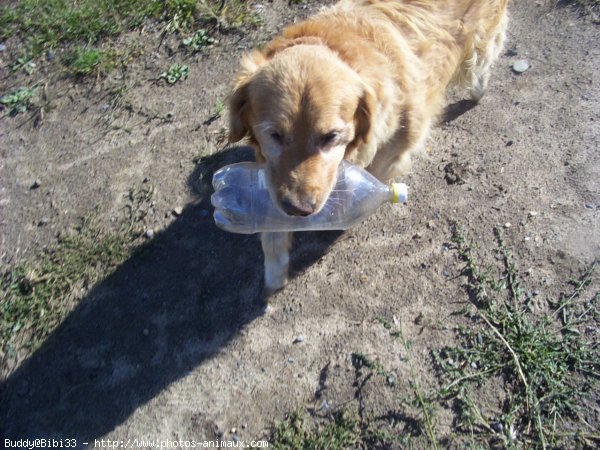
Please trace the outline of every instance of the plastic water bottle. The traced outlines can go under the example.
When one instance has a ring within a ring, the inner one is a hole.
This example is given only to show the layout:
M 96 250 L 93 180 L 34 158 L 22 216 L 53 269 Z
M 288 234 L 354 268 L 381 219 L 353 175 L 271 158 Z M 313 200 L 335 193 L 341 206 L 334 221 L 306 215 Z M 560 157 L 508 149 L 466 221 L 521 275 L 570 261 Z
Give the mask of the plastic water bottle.
M 408 187 L 402 183 L 393 183 L 389 186 L 381 182 L 363 169 L 343 161 L 338 170 L 337 181 L 326 203 L 319 212 L 305 217 L 287 215 L 273 202 L 267 187 L 264 165 L 252 162 L 244 162 L 226 166 L 218 170 L 213 177 L 213 186 L 215 191 L 211 198 L 212 204 L 215 208 L 214 219 L 217 226 L 229 232 L 248 234 L 266 231 L 342 230 L 350 228 L 374 212 L 384 203 L 406 203 Z

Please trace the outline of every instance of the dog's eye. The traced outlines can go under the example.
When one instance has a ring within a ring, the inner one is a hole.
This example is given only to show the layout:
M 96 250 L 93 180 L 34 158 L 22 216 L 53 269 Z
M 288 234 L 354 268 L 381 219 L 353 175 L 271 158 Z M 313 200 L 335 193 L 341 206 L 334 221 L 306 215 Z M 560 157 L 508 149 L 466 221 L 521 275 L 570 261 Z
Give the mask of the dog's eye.
M 320 140 L 321 146 L 325 147 L 330 145 L 338 138 L 339 134 L 337 131 L 332 131 L 328 133 L 327 133 L 322 136 Z
M 270 135 L 273 140 L 280 144 L 283 142 L 283 137 L 280 133 L 276 132 L 271 132 Z

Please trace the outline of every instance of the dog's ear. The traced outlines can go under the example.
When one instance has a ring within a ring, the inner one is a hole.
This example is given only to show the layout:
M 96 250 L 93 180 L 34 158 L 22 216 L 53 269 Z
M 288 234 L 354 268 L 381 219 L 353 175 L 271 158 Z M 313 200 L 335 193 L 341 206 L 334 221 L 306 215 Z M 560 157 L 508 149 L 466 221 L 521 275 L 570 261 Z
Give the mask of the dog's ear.
M 241 68 L 238 74 L 232 93 L 229 98 L 229 141 L 233 143 L 237 142 L 244 138 L 250 132 L 249 120 L 250 114 L 249 95 L 250 83 L 259 66 L 265 61 L 265 57 L 260 52 L 256 51 L 242 57 Z
M 372 123 L 376 110 L 376 100 L 374 91 L 368 86 L 364 85 L 362 95 L 358 103 L 354 118 L 355 126 L 355 138 L 353 143 L 358 144 L 359 140 L 366 144 L 370 141 L 372 133 Z

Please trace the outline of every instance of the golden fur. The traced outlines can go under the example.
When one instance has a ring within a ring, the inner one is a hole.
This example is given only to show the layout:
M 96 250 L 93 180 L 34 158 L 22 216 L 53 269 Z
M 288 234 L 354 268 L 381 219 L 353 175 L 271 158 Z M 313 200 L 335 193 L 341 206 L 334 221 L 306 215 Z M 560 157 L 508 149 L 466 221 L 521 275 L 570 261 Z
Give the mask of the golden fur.
M 270 192 L 275 202 L 288 214 L 305 215 L 319 211 L 334 185 L 337 167 L 343 158 L 364 167 L 385 181 L 406 171 L 409 167 L 410 154 L 422 147 L 432 124 L 443 110 L 446 90 L 450 85 L 458 84 L 468 87 L 474 100 L 479 100 L 487 87 L 490 68 L 502 49 L 507 21 L 506 0 L 343 0 L 306 21 L 289 27 L 261 51 L 255 51 L 244 57 L 230 100 L 230 141 L 236 142 L 247 136 L 256 151 L 257 160 L 265 162 Z M 265 286 L 268 292 L 282 287 L 287 279 L 288 253 L 291 233 L 264 233 L 261 238 L 265 257 Z

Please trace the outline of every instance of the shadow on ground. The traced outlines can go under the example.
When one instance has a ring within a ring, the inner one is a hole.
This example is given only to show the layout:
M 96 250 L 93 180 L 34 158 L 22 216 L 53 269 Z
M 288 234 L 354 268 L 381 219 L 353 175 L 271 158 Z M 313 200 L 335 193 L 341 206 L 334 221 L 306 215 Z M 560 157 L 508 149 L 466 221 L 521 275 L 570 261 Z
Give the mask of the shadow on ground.
M 79 444 L 103 436 L 127 419 L 137 408 L 153 398 L 170 385 L 188 374 L 226 345 L 241 329 L 263 313 L 262 286 L 262 256 L 258 239 L 253 235 L 240 235 L 223 232 L 214 226 L 210 201 L 212 173 L 223 165 L 252 158 L 249 148 L 238 148 L 225 151 L 199 162 L 188 181 L 199 199 L 187 206 L 179 218 L 96 286 L 39 349 L 9 377 L 2 388 L 1 435 L 6 438 L 77 438 Z M 318 259 L 339 234 L 321 232 L 318 239 L 297 253 L 294 274 L 298 273 Z

